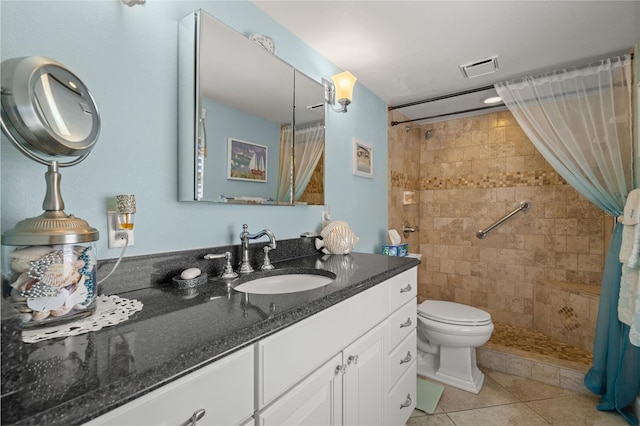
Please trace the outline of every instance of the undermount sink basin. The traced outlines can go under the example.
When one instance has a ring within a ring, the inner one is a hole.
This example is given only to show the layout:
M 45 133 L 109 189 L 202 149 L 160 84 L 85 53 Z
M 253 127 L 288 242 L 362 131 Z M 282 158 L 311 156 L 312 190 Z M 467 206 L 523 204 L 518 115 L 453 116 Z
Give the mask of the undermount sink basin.
M 319 288 L 331 283 L 335 279 L 335 275 L 327 271 L 319 271 L 323 274 L 313 273 L 289 273 L 273 275 L 255 279 L 245 282 L 234 287 L 236 291 L 253 294 L 279 294 L 299 292 Z

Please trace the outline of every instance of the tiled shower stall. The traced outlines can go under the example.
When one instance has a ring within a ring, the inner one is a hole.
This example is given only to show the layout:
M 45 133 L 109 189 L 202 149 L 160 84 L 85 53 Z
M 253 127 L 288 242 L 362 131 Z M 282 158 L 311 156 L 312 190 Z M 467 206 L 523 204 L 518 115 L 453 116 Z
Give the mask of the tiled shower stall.
M 401 231 L 403 224 L 418 225 L 419 230 L 406 238 L 412 252 L 420 252 L 423 256 L 419 271 L 419 302 L 427 298 L 453 301 L 478 307 L 490 313 L 496 326 L 493 338 L 479 352 L 479 363 L 514 374 L 533 377 L 552 384 L 561 384 L 564 367 L 568 368 L 572 383 L 569 388 L 582 388 L 580 377 L 590 364 L 599 298 L 600 282 L 612 219 L 580 195 L 559 176 L 534 147 L 508 110 L 471 117 L 449 120 L 421 126 L 409 123 L 389 127 L 389 228 Z M 518 207 L 525 200 L 532 204 L 528 211 L 520 212 L 487 234 L 486 239 L 478 239 L 475 234 Z M 403 204 L 403 191 L 415 192 L 415 204 Z M 389 122 L 408 119 L 398 111 L 389 111 Z M 428 129 L 433 131 L 428 139 L 425 134 Z

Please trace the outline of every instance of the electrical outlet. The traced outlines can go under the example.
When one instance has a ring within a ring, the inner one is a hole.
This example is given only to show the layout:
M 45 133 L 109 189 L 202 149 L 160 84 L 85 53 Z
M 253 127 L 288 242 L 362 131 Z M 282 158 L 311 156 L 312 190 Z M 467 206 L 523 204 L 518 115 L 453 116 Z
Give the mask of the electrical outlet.
M 134 244 L 134 235 L 133 230 L 124 230 L 118 229 L 117 216 L 117 212 L 113 211 L 108 211 L 108 247 L 111 248 L 125 247 L 126 239 L 122 235 L 126 233 L 128 238 L 128 247 L 133 246 Z

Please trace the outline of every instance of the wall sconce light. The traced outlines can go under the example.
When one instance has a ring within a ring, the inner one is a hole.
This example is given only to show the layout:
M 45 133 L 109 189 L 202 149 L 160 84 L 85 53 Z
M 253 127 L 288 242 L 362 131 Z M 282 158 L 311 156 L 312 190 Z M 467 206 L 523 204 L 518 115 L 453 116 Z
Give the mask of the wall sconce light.
M 353 95 L 353 89 L 357 78 L 348 71 L 343 72 L 332 76 L 332 82 L 325 79 L 322 80 L 325 91 L 325 102 L 328 103 L 335 112 L 347 112 L 347 106 L 351 103 Z M 341 109 L 334 106 L 336 100 L 341 105 Z

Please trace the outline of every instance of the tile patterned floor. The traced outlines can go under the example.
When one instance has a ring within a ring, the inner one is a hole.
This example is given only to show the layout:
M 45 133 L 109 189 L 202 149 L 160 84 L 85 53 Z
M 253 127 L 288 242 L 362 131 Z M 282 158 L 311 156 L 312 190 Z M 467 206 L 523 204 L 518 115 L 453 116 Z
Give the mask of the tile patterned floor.
M 598 397 L 568 390 L 529 379 L 515 376 L 492 370 L 485 370 L 485 381 L 481 392 L 477 395 L 446 385 L 440 401 L 434 413 L 430 415 L 416 409 L 406 426 L 477 426 L 488 425 L 492 426 L 511 425 L 523 426 L 546 425 L 568 426 L 577 425 L 590 425 L 623 426 L 627 424 L 619 414 L 596 411 Z

